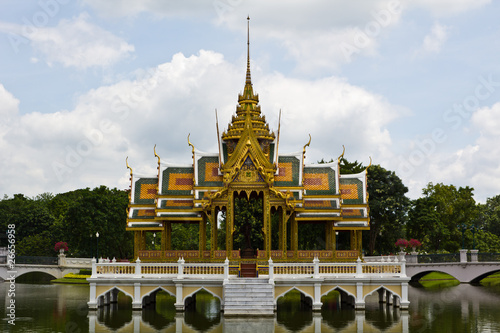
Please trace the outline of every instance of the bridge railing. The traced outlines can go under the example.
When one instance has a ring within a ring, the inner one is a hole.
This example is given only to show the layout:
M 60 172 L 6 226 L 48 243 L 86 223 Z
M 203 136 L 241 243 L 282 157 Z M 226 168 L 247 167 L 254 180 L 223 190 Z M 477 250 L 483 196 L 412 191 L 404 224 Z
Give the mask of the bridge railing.
M 500 261 L 500 253 L 483 253 L 479 252 L 478 255 L 478 261 L 481 262 L 491 262 Z
M 405 261 L 399 262 L 396 257 L 394 261 L 380 262 L 363 262 L 359 259 L 354 263 L 320 263 L 318 258 L 314 258 L 312 265 L 308 263 L 274 263 L 270 258 L 269 263 L 269 274 L 271 281 L 275 278 L 291 276 L 314 277 L 314 278 L 331 276 L 338 277 L 346 276 L 359 277 L 382 277 L 386 276 L 397 277 L 406 277 Z
M 92 259 L 92 274 L 91 278 L 109 278 L 130 277 L 134 278 L 149 277 L 170 277 L 180 279 L 192 277 L 199 277 L 203 276 L 208 277 L 228 279 L 230 267 L 228 259 L 223 263 L 186 263 L 182 257 L 175 263 L 152 263 L 148 262 L 144 263 L 137 259 L 137 262 L 129 263 L 110 261 L 96 263 L 96 259 Z M 375 262 L 363 263 L 360 259 L 355 263 L 320 263 L 318 258 L 314 258 L 313 263 L 274 263 L 270 258 L 267 269 L 270 280 L 273 281 L 275 276 L 285 278 L 288 276 L 301 277 L 313 277 L 342 276 L 363 277 L 368 276 L 379 277 L 381 276 L 406 277 L 405 262 L 396 260 L 385 262 Z
M 16 265 L 20 264 L 39 265 L 58 265 L 58 257 L 36 256 L 16 256 L 15 259 L 15 263 Z
M 447 254 L 432 254 L 418 255 L 417 258 L 418 263 L 441 263 L 456 262 L 460 262 L 460 254 L 458 253 L 451 253 Z
M 129 277 L 135 278 L 146 277 L 175 277 L 179 279 L 192 276 L 207 276 L 223 278 L 227 278 L 229 267 L 229 262 L 227 259 L 225 263 L 186 263 L 184 259 L 180 258 L 176 263 L 160 263 L 142 262 L 138 258 L 136 262 L 131 263 L 112 261 L 106 261 L 97 263 L 95 259 L 92 259 L 92 273 L 91 278 L 106 278 Z

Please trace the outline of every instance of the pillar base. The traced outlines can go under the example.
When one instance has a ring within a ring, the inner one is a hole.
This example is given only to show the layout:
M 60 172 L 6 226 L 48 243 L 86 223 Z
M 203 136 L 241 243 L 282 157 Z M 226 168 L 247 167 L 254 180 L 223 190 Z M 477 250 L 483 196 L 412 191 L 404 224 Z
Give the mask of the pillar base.
M 401 301 L 399 305 L 400 309 L 403 310 L 408 310 L 410 302 L 408 301 Z
M 132 302 L 132 310 L 142 310 L 143 306 L 142 307 L 142 302 Z
M 177 312 L 182 312 L 186 309 L 185 308 L 183 303 L 178 304 L 180 303 L 175 303 L 174 305 L 176 309 Z
M 355 310 L 364 310 L 365 308 L 365 302 L 356 302 L 355 305 Z
M 313 303 L 312 307 L 312 311 L 321 311 L 322 305 L 321 301 L 320 303 Z
M 88 309 L 91 310 L 96 310 L 98 309 L 98 305 L 97 301 L 91 302 L 90 300 L 88 303 L 87 301 L 88 307 Z

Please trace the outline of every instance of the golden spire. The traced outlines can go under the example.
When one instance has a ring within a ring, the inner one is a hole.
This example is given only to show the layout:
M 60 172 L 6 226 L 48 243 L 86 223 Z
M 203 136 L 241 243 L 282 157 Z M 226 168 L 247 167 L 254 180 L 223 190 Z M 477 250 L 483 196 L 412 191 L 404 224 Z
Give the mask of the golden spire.
M 250 50 L 249 33 L 249 21 L 250 19 L 248 15 L 247 20 L 247 65 L 246 82 L 247 84 L 251 84 L 250 64 L 250 55 L 249 48 Z

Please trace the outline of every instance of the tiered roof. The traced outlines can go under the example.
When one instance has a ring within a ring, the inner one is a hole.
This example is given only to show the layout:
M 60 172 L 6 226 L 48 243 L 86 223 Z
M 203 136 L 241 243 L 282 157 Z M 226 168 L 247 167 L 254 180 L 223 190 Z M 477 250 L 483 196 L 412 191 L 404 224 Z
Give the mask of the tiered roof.
M 198 150 L 187 140 L 192 149 L 193 161 L 192 165 L 178 165 L 162 163 L 158 155 L 158 174 L 146 177 L 135 175 L 131 172 L 131 191 L 127 226 L 128 230 L 148 229 L 161 230 L 164 221 L 192 222 L 202 220 L 202 212 L 211 210 L 214 198 L 224 198 L 229 188 L 251 188 L 257 186 L 267 187 L 276 199 L 285 202 L 284 207 L 291 212 L 295 212 L 297 221 L 334 221 L 334 227 L 338 229 L 369 229 L 366 170 L 357 174 L 341 175 L 339 171 L 339 159 L 331 163 L 305 165 L 304 160 L 307 144 L 297 153 L 277 155 L 278 139 L 274 132 L 270 131 L 264 115 L 262 115 L 258 95 L 254 94 L 251 80 L 249 46 L 248 41 L 246 78 L 243 93 L 239 94 L 236 112 L 227 128 L 220 137 L 220 153 L 205 153 Z

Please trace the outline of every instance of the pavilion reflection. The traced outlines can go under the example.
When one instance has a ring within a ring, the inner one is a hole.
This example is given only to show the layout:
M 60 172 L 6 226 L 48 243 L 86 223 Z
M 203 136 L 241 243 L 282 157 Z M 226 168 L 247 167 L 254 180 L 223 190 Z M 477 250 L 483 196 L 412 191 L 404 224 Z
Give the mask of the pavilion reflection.
M 255 333 L 274 332 L 352 332 L 409 332 L 409 316 L 408 311 L 402 311 L 386 305 L 381 305 L 368 311 L 356 311 L 352 309 L 333 311 L 325 309 L 321 312 L 310 312 L 292 319 L 279 313 L 266 317 L 225 317 L 221 315 L 215 318 L 203 318 L 199 313 L 187 311 L 183 313 L 174 313 L 172 317 L 167 317 L 150 309 L 146 309 L 142 311 L 127 311 L 123 309 L 117 310 L 116 306 L 111 306 L 100 308 L 96 311 L 90 311 L 88 315 L 89 321 L 89 332 L 139 332 L 143 333 L 154 332 L 206 332 L 210 333 L 229 332 Z

